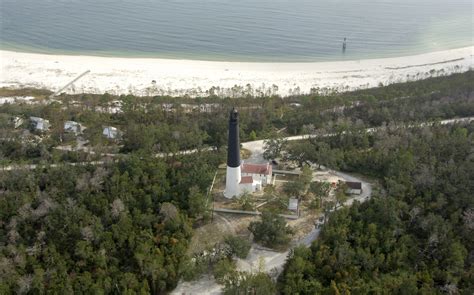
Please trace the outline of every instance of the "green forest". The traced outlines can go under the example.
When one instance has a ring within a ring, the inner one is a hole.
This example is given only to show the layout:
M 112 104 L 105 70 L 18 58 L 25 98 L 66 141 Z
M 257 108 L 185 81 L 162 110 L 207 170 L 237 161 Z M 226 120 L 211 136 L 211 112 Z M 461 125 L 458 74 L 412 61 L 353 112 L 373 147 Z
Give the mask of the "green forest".
M 21 170 L 0 174 L 0 217 L 2 224 L 0 231 L 0 294 L 7 294 L 11 292 L 37 294 L 49 293 L 64 294 L 90 293 L 103 294 L 115 293 L 120 294 L 157 294 L 175 287 L 182 271 L 180 266 L 186 262 L 185 253 L 192 233 L 192 222 L 200 213 L 189 200 L 190 190 L 204 193 L 214 174 L 215 167 L 221 160 L 219 156 L 210 153 L 192 157 L 192 162 L 187 158 L 177 158 L 166 160 L 134 156 L 114 164 L 103 166 L 72 167 L 68 166 L 30 171 Z
M 244 280 L 234 284 L 227 282 L 227 294 L 243 294 L 239 284 L 248 288 L 260 285 L 263 295 L 278 292 L 285 294 L 437 294 L 470 294 L 474 288 L 474 192 L 473 123 L 441 125 L 440 120 L 474 115 L 474 71 L 466 73 L 352 92 L 308 95 L 231 98 L 213 96 L 202 98 L 145 97 L 102 95 L 61 95 L 52 103 L 0 105 L 0 165 L 41 164 L 37 169 L 0 170 L 0 294 L 90 294 L 164 294 L 175 288 L 179 280 L 189 274 L 189 257 L 185 255 L 195 228 L 207 222 L 210 208 L 207 193 L 218 166 L 225 162 L 228 112 L 234 106 L 240 111 L 240 141 L 263 139 L 278 140 L 285 136 L 311 133 L 317 135 L 331 134 L 285 145 L 279 152 L 302 165 L 309 162 L 377 179 L 382 186 L 369 201 L 332 212 L 312 248 L 295 248 L 276 284 L 271 286 L 266 275 L 237 273 Z M 60 145 L 76 145 L 76 138 L 64 131 L 63 122 L 74 119 L 87 127 L 82 136 L 93 153 L 59 150 Z M 51 128 L 47 134 L 41 134 L 26 126 L 14 129 L 9 122 L 11 116 L 38 116 L 50 120 Z M 121 141 L 107 140 L 102 134 L 103 126 L 114 126 L 124 132 Z M 50 93 L 42 90 L 2 90 L 5 95 L 33 95 L 46 98 Z M 121 105 L 121 112 L 102 111 L 114 104 Z M 102 165 L 82 164 L 73 166 L 68 164 L 103 160 Z M 257 233 L 266 231 L 263 226 L 255 223 L 252 229 Z M 262 238 L 262 245 L 273 242 L 271 235 Z M 196 149 L 195 153 L 185 155 L 178 152 L 187 149 Z M 425 121 L 433 121 L 433 125 L 418 126 Z M 374 132 L 365 132 L 370 127 L 378 127 Z
M 335 155 L 333 162 L 339 168 L 376 177 L 382 181 L 384 190 L 367 202 L 339 210 L 331 215 L 320 236 L 310 248 L 299 248 L 294 251 L 279 279 L 279 288 L 283 294 L 384 294 L 388 293 L 403 294 L 471 294 L 474 286 L 473 246 L 474 240 L 474 159 L 473 155 L 474 139 L 474 124 L 464 126 L 429 126 L 418 128 L 388 128 L 370 135 L 355 132 L 321 139 Z M 307 145 L 306 150 L 316 153 L 320 145 L 306 141 L 297 145 Z

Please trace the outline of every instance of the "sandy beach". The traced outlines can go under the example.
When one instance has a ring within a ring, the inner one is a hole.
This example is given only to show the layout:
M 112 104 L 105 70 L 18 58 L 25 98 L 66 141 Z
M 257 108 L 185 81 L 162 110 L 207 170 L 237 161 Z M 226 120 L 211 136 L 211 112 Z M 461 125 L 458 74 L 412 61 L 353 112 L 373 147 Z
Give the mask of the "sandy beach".
M 26 87 L 45 88 L 56 92 L 84 72 L 91 71 L 63 91 L 69 93 L 91 93 L 100 94 L 106 92 L 117 94 L 189 96 L 194 97 L 212 94 L 233 96 L 269 94 L 276 94 L 284 96 L 308 93 L 312 90 L 327 91 L 346 91 L 421 79 L 453 73 L 463 72 L 473 69 L 474 46 L 404 57 L 350 61 L 303 63 L 274 63 L 228 62 L 144 58 L 128 58 L 38 54 L 7 51 L 0 51 L 1 62 L 0 87 L 19 88 Z

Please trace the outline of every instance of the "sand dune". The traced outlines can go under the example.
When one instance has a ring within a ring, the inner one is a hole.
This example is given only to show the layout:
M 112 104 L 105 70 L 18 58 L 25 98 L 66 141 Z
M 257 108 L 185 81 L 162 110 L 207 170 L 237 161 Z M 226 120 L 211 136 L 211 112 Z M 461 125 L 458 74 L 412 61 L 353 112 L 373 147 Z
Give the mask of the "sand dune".
M 474 46 L 405 57 L 349 61 L 302 63 L 263 63 L 241 62 L 222 62 L 166 59 L 105 57 L 37 54 L 6 51 L 0 51 L 1 60 L 0 87 L 9 87 L 13 88 L 28 87 L 44 88 L 56 91 L 87 70 L 91 71 L 64 91 L 70 93 L 102 93 L 125 94 L 132 93 L 136 95 L 206 96 L 210 93 L 221 95 L 239 96 L 249 94 L 255 95 L 272 93 L 284 96 L 309 92 L 313 90 L 325 91 L 330 90 L 344 91 L 372 87 L 411 80 L 416 80 L 473 69 L 473 58 Z

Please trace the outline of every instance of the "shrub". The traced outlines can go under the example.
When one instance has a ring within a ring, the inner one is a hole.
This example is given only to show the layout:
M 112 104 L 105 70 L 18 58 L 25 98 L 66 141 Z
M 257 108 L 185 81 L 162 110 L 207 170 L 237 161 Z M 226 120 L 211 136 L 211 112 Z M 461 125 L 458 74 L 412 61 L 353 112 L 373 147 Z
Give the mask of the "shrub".
M 225 282 L 225 286 L 223 292 L 225 295 L 244 294 L 272 295 L 277 293 L 276 287 L 274 283 L 271 279 L 268 274 L 261 272 L 256 273 L 238 272 L 234 272 Z
M 247 193 L 246 193 L 242 195 L 239 200 L 239 204 L 241 205 L 242 210 L 249 211 L 254 211 L 255 209 L 254 203 L 251 195 Z
M 232 276 L 233 274 L 236 270 L 236 266 L 235 261 L 225 258 L 220 260 L 214 265 L 213 270 L 213 274 L 216 281 L 220 284 L 224 284 L 228 277 Z
M 286 222 L 283 217 L 279 216 L 278 214 L 266 211 L 262 215 L 262 220 L 260 221 L 250 223 L 249 230 L 253 233 L 255 242 L 256 241 L 267 247 L 276 248 L 282 248 L 288 245 L 290 240 L 290 236 L 293 232 L 292 229 L 286 226 Z
M 251 243 L 246 239 L 241 237 L 235 236 L 227 236 L 225 239 L 225 243 L 229 245 L 232 251 L 232 254 L 239 258 L 244 259 L 246 258 L 249 252 L 251 247 Z
M 184 281 L 193 281 L 198 280 L 201 276 L 203 274 L 207 271 L 208 267 L 208 263 L 205 262 L 197 259 L 191 260 L 192 259 L 188 259 L 181 264 L 182 277 Z

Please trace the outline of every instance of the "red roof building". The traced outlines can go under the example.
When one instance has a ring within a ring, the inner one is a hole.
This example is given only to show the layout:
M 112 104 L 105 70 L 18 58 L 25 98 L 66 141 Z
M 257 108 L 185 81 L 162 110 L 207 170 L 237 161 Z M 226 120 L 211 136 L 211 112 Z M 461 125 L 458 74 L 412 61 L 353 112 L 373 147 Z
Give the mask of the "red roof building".
M 272 167 L 270 163 L 262 164 L 252 164 L 242 163 L 241 166 L 241 173 L 242 179 L 248 177 L 252 178 L 255 181 L 259 183 L 263 186 L 270 185 L 272 184 Z
M 252 176 L 242 176 L 241 179 L 240 184 L 249 184 L 253 183 L 253 179 Z
M 241 167 L 241 171 L 242 173 L 251 174 L 268 175 L 272 175 L 272 167 L 269 163 L 265 164 L 251 164 L 243 163 Z

